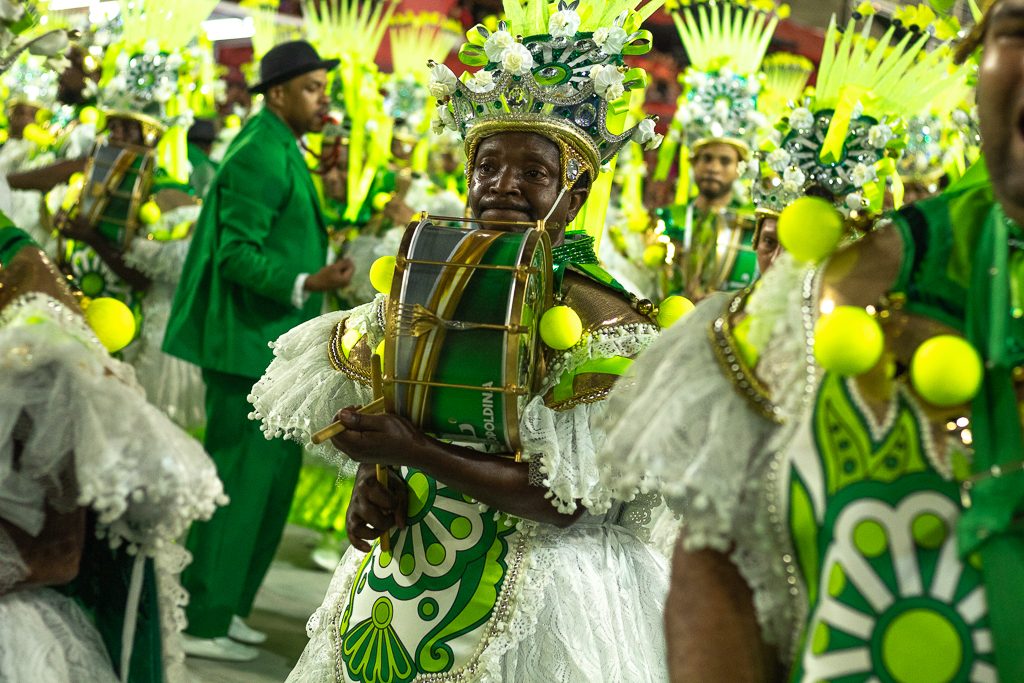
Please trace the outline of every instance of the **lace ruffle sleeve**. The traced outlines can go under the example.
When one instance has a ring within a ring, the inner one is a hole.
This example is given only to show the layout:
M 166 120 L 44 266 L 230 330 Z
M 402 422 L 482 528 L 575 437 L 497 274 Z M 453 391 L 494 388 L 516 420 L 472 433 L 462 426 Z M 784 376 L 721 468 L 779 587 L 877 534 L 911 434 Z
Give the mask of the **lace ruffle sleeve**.
M 140 237 L 134 239 L 125 254 L 125 260 L 128 265 L 144 273 L 150 278 L 166 284 L 176 285 L 180 278 L 191 242 L 191 238 L 163 240 Z M 196 220 L 201 210 L 201 205 L 185 205 L 163 213 L 154 230 L 169 233 L 179 224 Z
M 31 534 L 39 532 L 46 504 L 64 511 L 83 505 L 97 512 L 98 531 L 115 547 L 127 542 L 130 551 L 152 555 L 184 533 L 194 520 L 210 518 L 216 506 L 226 502 L 215 468 L 202 447 L 147 401 L 129 366 L 110 358 L 79 315 L 46 294 L 29 293 L 9 304 L 0 315 L 0 415 L 0 474 L 4 495 L 17 494 L 20 519 L 5 513 L 4 518 Z M 15 467 L 14 444 L 18 442 L 20 451 Z
M 248 397 L 254 408 L 250 417 L 261 421 L 263 430 L 268 439 L 282 437 L 294 440 L 322 458 L 354 473 L 356 465 L 328 442 L 316 446 L 311 443 L 312 434 L 332 422 L 338 410 L 349 405 L 364 405 L 373 399 L 368 379 L 361 381 L 358 367 L 350 362 L 355 347 L 373 350 L 383 337 L 379 314 L 384 300 L 382 296 L 372 302 L 348 311 L 325 314 L 293 329 L 271 344 L 275 357 Z
M 581 343 L 556 358 L 542 388 L 542 395 L 534 397 L 525 408 L 521 421 L 524 460 L 531 461 L 531 473 L 536 472 L 535 483 L 548 489 L 548 496 L 559 512 L 570 513 L 576 509 L 578 501 L 592 513 L 599 514 L 609 509 L 613 497 L 602 481 L 597 455 L 598 447 L 605 439 L 601 417 L 606 411 L 605 391 L 578 392 L 572 400 L 552 403 L 550 391 L 565 377 L 572 377 L 586 372 L 591 361 L 615 358 L 633 359 L 653 343 L 659 334 L 654 325 L 636 324 L 601 330 L 586 336 Z
M 752 319 L 746 341 L 760 354 L 759 380 L 746 365 L 739 350 L 726 339 L 728 328 L 722 325 L 739 300 L 717 295 L 700 304 L 691 315 L 666 332 L 635 364 L 611 397 L 603 426 L 608 434 L 600 453 L 605 484 L 619 498 L 627 500 L 641 492 L 658 492 L 681 518 L 682 538 L 687 551 L 710 548 L 729 554 L 754 593 L 755 605 L 766 641 L 785 646 L 792 634 L 793 614 L 785 576 L 768 509 L 774 484 L 770 475 L 776 453 L 785 448 L 800 413 L 813 371 L 808 363 L 808 332 L 805 311 L 814 289 L 814 275 L 788 259 L 776 264 L 747 302 L 746 311 Z
M 726 298 L 717 296 L 704 301 L 687 318 L 665 332 L 647 352 L 639 358 L 611 396 L 606 418 L 601 425 L 607 435 L 600 453 L 605 485 L 619 498 L 628 501 L 640 492 L 657 491 L 686 520 L 688 535 L 694 541 L 723 550 L 730 546 L 732 523 L 752 461 L 775 424 L 752 411 L 747 402 L 724 375 L 709 338 L 710 325 L 725 312 Z

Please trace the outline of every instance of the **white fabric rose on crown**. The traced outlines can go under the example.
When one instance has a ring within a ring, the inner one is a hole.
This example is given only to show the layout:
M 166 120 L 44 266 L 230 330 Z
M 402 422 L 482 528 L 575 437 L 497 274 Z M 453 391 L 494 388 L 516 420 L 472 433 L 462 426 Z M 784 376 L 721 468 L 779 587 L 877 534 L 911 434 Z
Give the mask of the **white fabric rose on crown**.
M 471 91 L 475 93 L 481 93 L 486 92 L 492 89 L 494 85 L 494 80 L 492 72 L 482 69 L 469 76 L 465 82 L 466 87 Z
M 437 108 L 437 114 L 432 122 L 432 129 L 435 134 L 439 135 L 443 133 L 447 130 L 457 131 L 457 125 L 454 116 L 448 106 L 442 105 Z
M 606 54 L 610 56 L 621 54 L 627 40 L 628 35 L 623 28 L 617 26 L 610 28 L 601 28 L 594 32 L 593 36 L 593 40 L 602 50 Z
M 791 159 L 790 153 L 784 149 L 777 149 L 768 154 L 766 161 L 768 166 L 777 173 L 784 173 L 786 168 L 789 166 Z
M 868 138 L 869 144 L 876 149 L 884 149 L 895 136 L 892 130 L 888 125 L 882 124 L 878 124 L 870 128 Z
M 456 77 L 449 67 L 443 64 L 434 64 L 431 68 L 431 78 L 429 89 L 431 96 L 440 102 L 447 101 L 454 93 L 458 82 Z
M 796 108 L 790 115 L 789 122 L 791 127 L 796 130 L 805 130 L 811 128 L 814 123 L 814 115 L 810 110 L 804 107 Z
M 783 178 L 783 186 L 786 191 L 790 193 L 798 193 L 803 187 L 806 181 L 806 176 L 800 168 L 796 167 L 790 167 L 785 172 Z
M 658 148 L 662 142 L 665 136 L 655 133 L 656 120 L 651 118 L 646 118 L 640 121 L 633 133 L 631 139 L 642 146 L 646 152 Z
M 501 66 L 504 71 L 521 76 L 530 73 L 534 66 L 534 62 L 532 54 L 526 46 L 519 43 L 513 43 L 504 53 L 501 59 Z
M 502 30 L 490 34 L 487 38 L 483 47 L 488 60 L 493 63 L 500 63 L 505 53 L 512 45 L 516 44 L 514 37 L 507 31 Z
M 620 98 L 624 93 L 624 75 L 618 68 L 612 65 L 595 65 L 590 72 L 590 77 L 593 82 L 595 92 L 606 101 L 611 102 Z
M 854 168 L 851 174 L 851 179 L 854 185 L 858 187 L 862 187 L 871 183 L 877 180 L 877 173 L 875 168 L 859 162 Z
M 569 39 L 574 38 L 581 24 L 581 19 L 578 13 L 573 10 L 567 9 L 556 12 L 549 17 L 548 32 L 553 38 L 564 38 Z

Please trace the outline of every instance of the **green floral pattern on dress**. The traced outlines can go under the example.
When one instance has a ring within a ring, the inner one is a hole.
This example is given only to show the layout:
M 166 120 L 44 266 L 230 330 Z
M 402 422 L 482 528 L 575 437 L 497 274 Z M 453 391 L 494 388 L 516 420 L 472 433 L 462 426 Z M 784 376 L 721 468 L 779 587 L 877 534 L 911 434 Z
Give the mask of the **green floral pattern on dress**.
M 961 512 L 956 482 L 944 479 L 928 461 L 927 424 L 902 391 L 896 393 L 886 425 L 874 425 L 860 408 L 849 383 L 838 376 L 826 375 L 818 392 L 809 437 L 813 447 L 796 453 L 789 482 L 789 523 L 809 602 L 808 618 L 792 679 L 796 681 L 849 682 L 871 680 L 887 682 L 995 681 L 995 673 L 984 589 L 978 567 L 958 559 L 954 529 Z
M 348 676 L 353 680 L 368 683 L 405 683 L 422 674 L 441 674 L 457 670 L 471 661 L 488 629 L 508 573 L 509 551 L 512 539 L 517 536 L 515 520 L 479 504 L 417 470 L 405 467 L 401 472 L 409 490 L 408 527 L 389 533 L 391 552 L 383 552 L 377 544 L 361 565 L 347 598 L 339 629 L 341 656 Z

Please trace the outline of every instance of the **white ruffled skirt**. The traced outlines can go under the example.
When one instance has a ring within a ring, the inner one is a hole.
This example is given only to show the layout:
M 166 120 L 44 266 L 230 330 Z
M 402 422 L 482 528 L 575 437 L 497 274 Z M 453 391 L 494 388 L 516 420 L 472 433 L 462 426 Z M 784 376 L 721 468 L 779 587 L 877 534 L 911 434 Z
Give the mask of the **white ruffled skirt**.
M 13 592 L 0 598 L 0 681 L 7 683 L 66 683 L 71 682 L 116 683 L 117 679 L 99 634 L 85 614 L 72 599 L 46 587 Z
M 663 608 L 669 572 L 666 559 L 623 528 L 584 521 L 566 530 L 543 525 L 531 530 L 523 566 L 524 572 L 503 629 L 480 653 L 475 673 L 449 680 L 497 683 L 625 683 L 666 681 L 668 677 L 663 626 Z M 287 682 L 291 683 L 322 683 L 338 680 L 331 615 L 339 601 L 344 601 L 365 554 L 350 548 L 339 565 L 322 606 L 312 616 L 306 628 L 310 641 Z

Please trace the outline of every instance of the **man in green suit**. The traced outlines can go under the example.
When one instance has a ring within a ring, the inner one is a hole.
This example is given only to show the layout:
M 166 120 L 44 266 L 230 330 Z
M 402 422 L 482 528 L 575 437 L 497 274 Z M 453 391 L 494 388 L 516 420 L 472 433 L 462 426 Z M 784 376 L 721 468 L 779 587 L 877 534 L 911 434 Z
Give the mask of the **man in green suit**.
M 280 541 L 300 468 L 302 454 L 298 445 L 266 440 L 257 423 L 248 420 L 250 390 L 273 358 L 267 342 L 320 313 L 323 293 L 344 286 L 351 275 L 350 263 L 340 262 L 327 266 L 327 236 L 317 194 L 299 145 L 302 135 L 321 130 L 329 102 L 325 94 L 327 70 L 337 66 L 337 60 L 321 60 L 313 47 L 302 40 L 275 46 L 261 61 L 261 81 L 251 91 L 265 95 L 265 108 L 249 120 L 232 144 L 206 196 L 173 305 L 163 350 L 202 367 L 205 384 L 208 425 L 204 442 L 232 501 L 208 522 L 193 526 L 186 545 L 195 559 L 182 578 L 189 595 L 186 653 L 239 661 L 256 658 L 258 651 L 235 641 L 258 644 L 266 637 L 243 623 Z

